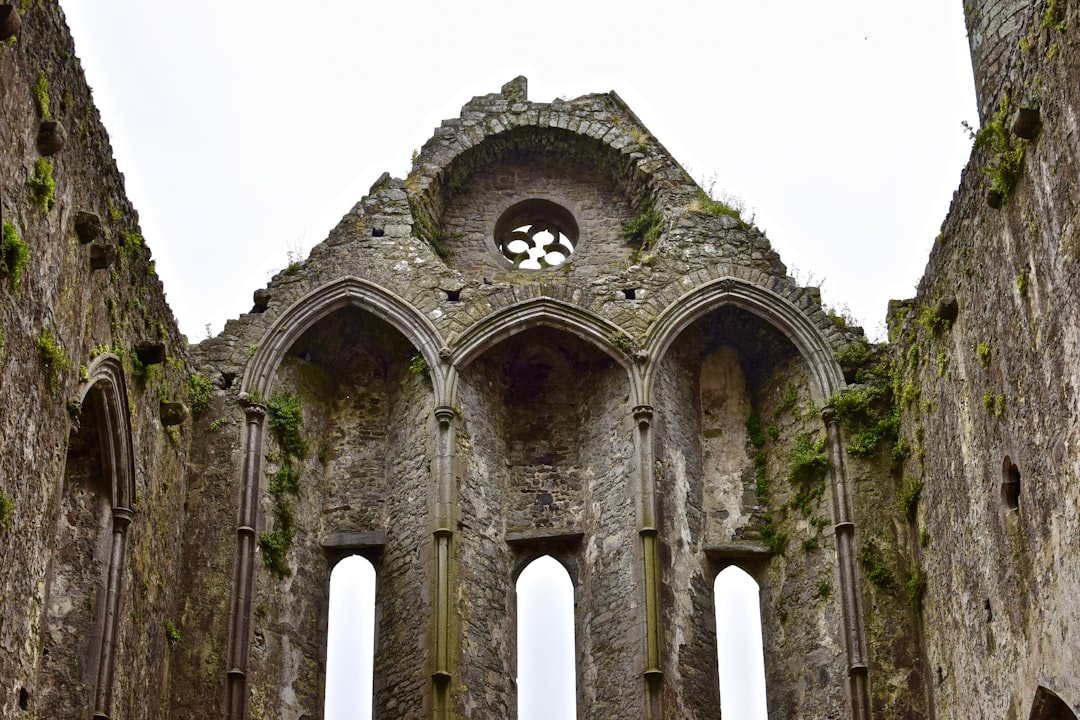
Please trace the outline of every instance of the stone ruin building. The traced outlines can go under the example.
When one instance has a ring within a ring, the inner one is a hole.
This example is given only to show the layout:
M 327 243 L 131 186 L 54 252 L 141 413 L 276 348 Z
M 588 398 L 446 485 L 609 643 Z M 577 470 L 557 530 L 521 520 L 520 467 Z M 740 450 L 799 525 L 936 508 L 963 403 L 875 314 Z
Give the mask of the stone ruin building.
M 369 557 L 377 573 L 376 718 L 514 718 L 515 576 L 531 559 L 550 554 L 574 581 L 579 718 L 717 718 L 719 706 L 712 579 L 735 564 L 759 583 L 770 718 L 1076 718 L 1080 702 L 1080 80 L 1080 5 L 1074 0 L 970 0 L 965 5 L 982 128 L 915 297 L 889 305 L 889 342 L 876 346 L 823 310 L 817 291 L 796 284 L 763 234 L 703 192 L 614 92 L 543 104 L 528 99 L 523 77 L 471 102 L 437 128 L 404 180 L 382 176 L 307 259 L 254 292 L 254 306 L 216 337 L 191 347 L 176 329 L 58 5 L 46 0 L 0 5 L 0 181 L 4 229 L 0 275 L 0 716 L 7 718 L 316 718 L 322 716 L 329 572 L 351 553 Z

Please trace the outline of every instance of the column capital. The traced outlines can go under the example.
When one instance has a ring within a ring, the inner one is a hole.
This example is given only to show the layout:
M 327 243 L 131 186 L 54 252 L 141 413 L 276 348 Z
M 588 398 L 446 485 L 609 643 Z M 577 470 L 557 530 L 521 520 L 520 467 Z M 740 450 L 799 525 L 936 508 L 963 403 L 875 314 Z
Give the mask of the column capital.
M 434 408 L 434 414 L 437 421 L 442 428 L 448 428 L 457 414 L 456 408 L 448 405 L 439 405 Z
M 113 520 L 115 529 L 124 529 L 131 523 L 134 514 L 131 509 L 123 507 L 113 507 L 112 512 Z
M 245 413 L 249 422 L 260 420 L 266 416 L 267 412 L 267 406 L 261 399 L 246 394 L 240 397 L 240 402 L 243 404 Z
M 646 405 L 638 405 L 633 408 L 633 415 L 640 428 L 645 429 L 650 425 L 653 417 L 653 407 L 650 405 Z

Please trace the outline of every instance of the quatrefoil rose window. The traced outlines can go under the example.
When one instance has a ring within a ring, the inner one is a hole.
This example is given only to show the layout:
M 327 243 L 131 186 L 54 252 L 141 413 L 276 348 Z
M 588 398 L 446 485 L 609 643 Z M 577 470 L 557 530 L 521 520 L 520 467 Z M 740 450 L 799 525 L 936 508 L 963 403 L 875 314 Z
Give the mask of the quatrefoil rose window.
M 495 241 L 499 250 L 516 268 L 526 270 L 539 270 L 563 265 L 574 251 L 578 238 L 578 227 L 573 215 L 559 204 L 543 199 L 529 199 L 513 205 L 502 214 L 495 227 Z

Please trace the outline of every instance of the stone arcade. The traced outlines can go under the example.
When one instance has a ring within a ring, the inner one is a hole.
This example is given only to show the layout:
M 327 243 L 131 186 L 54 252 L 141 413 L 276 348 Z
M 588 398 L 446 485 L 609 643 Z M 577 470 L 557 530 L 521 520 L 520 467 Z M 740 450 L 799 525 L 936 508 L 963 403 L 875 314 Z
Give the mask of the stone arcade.
M 1075 718 L 1080 696 L 1080 403 L 1079 9 L 1067 0 L 977 0 L 966 4 L 983 130 L 914 299 L 890 306 L 890 343 L 876 347 L 822 309 L 816 290 L 797 286 L 763 234 L 702 192 L 614 92 L 546 103 L 529 101 L 524 77 L 468 103 L 422 148 L 405 180 L 382 176 L 304 263 L 279 273 L 222 335 L 190 347 L 175 327 L 58 6 L 49 1 L 0 6 L 0 58 L 4 243 L 0 262 L 0 715 L 6 718 L 313 718 L 322 716 L 329 572 L 351 553 L 369 557 L 377 571 L 376 718 L 514 718 L 515 577 L 532 560 L 547 553 L 563 564 L 574 583 L 579 718 L 717 718 L 719 711 L 712 581 L 725 566 L 739 565 L 759 582 L 771 718 Z

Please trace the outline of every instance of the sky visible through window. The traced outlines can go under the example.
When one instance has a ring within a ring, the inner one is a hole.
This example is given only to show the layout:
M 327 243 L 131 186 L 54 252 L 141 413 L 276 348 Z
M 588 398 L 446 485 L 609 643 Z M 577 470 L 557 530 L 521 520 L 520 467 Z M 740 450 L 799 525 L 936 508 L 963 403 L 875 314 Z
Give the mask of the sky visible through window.
M 718 575 L 714 583 L 714 598 L 716 613 L 717 641 L 722 717 L 726 720 L 767 720 L 766 692 L 762 639 L 759 592 L 758 584 L 746 573 L 736 566 L 729 566 Z
M 328 625 L 326 687 L 324 712 L 325 720 L 370 720 L 372 716 L 372 703 L 376 574 L 370 562 L 358 555 L 342 559 L 335 567 L 331 576 Z
M 573 585 L 563 565 L 547 555 L 529 564 L 518 578 L 517 587 L 518 677 L 518 720 L 576 720 L 576 668 Z M 329 610 L 325 720 L 369 720 L 372 716 L 373 641 L 376 572 L 368 561 L 356 556 L 342 560 L 332 572 Z M 733 565 L 718 575 L 714 584 L 722 711 L 725 720 L 766 720 L 765 685 L 758 586 L 750 576 Z
M 576 720 L 576 671 L 574 601 L 574 589 L 568 573 L 560 563 L 549 556 L 544 556 L 529 564 L 520 574 L 517 582 L 518 700 L 518 720 Z

